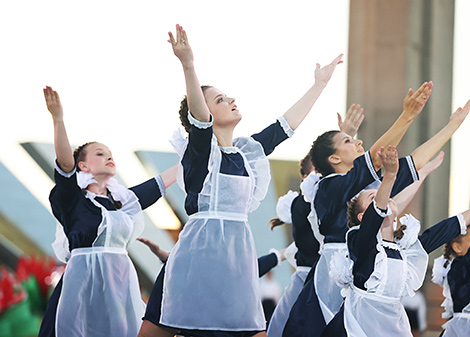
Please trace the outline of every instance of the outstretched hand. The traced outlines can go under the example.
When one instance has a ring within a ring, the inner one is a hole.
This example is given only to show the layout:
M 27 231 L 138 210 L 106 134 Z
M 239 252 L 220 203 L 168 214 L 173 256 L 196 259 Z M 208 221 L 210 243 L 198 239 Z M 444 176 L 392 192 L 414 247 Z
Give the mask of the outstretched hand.
M 377 152 L 377 154 L 380 158 L 385 169 L 385 173 L 387 173 L 396 175 L 397 172 L 399 167 L 398 154 L 395 146 L 388 145 L 387 149 L 384 149 L 384 147 L 381 147 L 380 151 Z
M 43 90 L 46 103 L 47 107 L 51 114 L 54 119 L 59 119 L 63 117 L 63 110 L 58 93 L 48 86 L 46 86 Z
M 410 88 L 407 95 L 404 100 L 404 111 L 408 116 L 409 118 L 413 119 L 417 117 L 424 107 L 431 93 L 433 85 L 432 81 L 428 82 L 424 82 L 419 89 L 415 92 Z
M 167 259 L 169 255 L 169 253 L 161 249 L 160 248 L 159 246 L 152 241 L 148 239 L 144 238 L 137 238 L 137 240 L 143 243 L 163 262 L 165 262 Z
M 189 44 L 188 38 L 186 32 L 183 27 L 178 24 L 176 26 L 176 40 L 171 32 L 169 32 L 169 38 L 168 42 L 171 43 L 174 53 L 178 58 L 181 62 L 183 66 L 187 66 L 192 65 L 193 61 L 193 55 L 192 50 Z
M 331 77 L 335 69 L 338 64 L 343 63 L 342 58 L 343 54 L 341 54 L 335 58 L 331 63 L 323 67 L 320 66 L 320 64 L 316 63 L 315 75 L 315 79 L 316 81 L 320 81 L 325 85 L 327 84 Z
M 359 104 L 352 104 L 347 113 L 343 122 L 341 115 L 337 113 L 339 129 L 343 132 L 353 137 L 357 134 L 359 128 L 364 118 L 363 109 Z
M 469 113 L 470 109 L 470 99 L 465 105 L 463 108 L 459 107 L 452 115 L 451 114 L 450 121 L 456 123 L 459 127 L 464 121 Z

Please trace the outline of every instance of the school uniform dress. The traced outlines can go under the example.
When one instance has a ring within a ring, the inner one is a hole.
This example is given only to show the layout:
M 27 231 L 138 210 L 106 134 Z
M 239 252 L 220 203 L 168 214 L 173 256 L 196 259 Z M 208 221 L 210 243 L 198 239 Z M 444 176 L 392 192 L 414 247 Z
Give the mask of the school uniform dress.
M 353 168 L 344 174 L 331 174 L 323 178 L 317 183 L 313 185 L 306 179 L 301 185 L 301 189 L 310 192 L 305 195 L 306 200 L 311 203 L 311 210 L 308 217 L 314 234 L 320 245 L 320 257 L 313 271 L 311 278 L 307 277 L 307 281 L 291 311 L 283 336 L 287 337 L 306 336 L 320 336 L 323 329 L 339 310 L 343 302 L 340 288 L 330 276 L 331 260 L 334 254 L 347 255 L 347 247 L 345 241 L 345 235 L 348 229 L 347 224 L 347 202 L 364 189 L 376 187 L 380 184 L 380 171 L 375 171 L 369 151 L 355 159 Z M 392 196 L 400 191 L 413 182 L 419 179 L 411 156 L 399 158 L 399 170 L 397 174 L 397 178 L 392 190 Z
M 279 218 L 284 222 L 288 223 L 292 223 L 294 242 L 297 248 L 297 252 L 295 253 L 296 269 L 292 275 L 290 283 L 286 288 L 281 298 L 276 307 L 269 323 L 267 333 L 268 337 L 281 337 L 292 307 L 303 288 L 305 282 L 310 271 L 319 258 L 319 244 L 314 236 L 309 222 L 307 218 L 310 212 L 310 203 L 306 202 L 303 195 L 296 192 L 289 192 L 288 194 L 280 198 L 277 206 Z M 284 208 L 288 208 L 288 212 L 282 212 Z M 313 175 L 308 178 L 315 179 Z M 286 206 L 281 205 L 286 204 Z
M 180 329 L 182 335 L 198 335 L 207 336 L 216 331 L 237 332 L 241 335 L 251 336 L 265 329 L 265 320 L 259 294 L 258 267 L 253 237 L 247 219 L 250 212 L 257 208 L 261 200 L 265 197 L 270 179 L 269 163 L 267 157 L 277 145 L 294 133 L 283 117 L 257 135 L 233 139 L 233 147 L 220 147 L 212 130 L 212 122 L 204 123 L 187 114 L 191 125 L 188 140 L 176 136 L 172 142 L 181 158 L 178 182 L 186 193 L 185 208 L 190 218 L 179 235 L 178 241 L 172 250 L 165 267 L 160 273 L 164 275 L 156 284 L 150 297 L 145 318 L 155 324 Z
M 107 187 L 113 199 L 122 202 L 122 208 L 116 209 L 114 202 L 110 196 L 103 196 L 84 190 L 90 183 L 94 182 L 92 175 L 74 171 L 65 174 L 56 163 L 55 174 L 56 185 L 51 192 L 50 199 L 53 213 L 58 221 L 56 237 L 53 247 L 59 260 L 67 263 L 62 279 L 50 300 L 39 336 L 117 336 L 134 337 L 138 334 L 145 306 L 142 300 L 136 272 L 127 252 L 128 245 L 142 232 L 144 225 L 142 211 L 160 198 L 166 192 L 161 177 L 153 178 L 135 187 L 128 189 L 120 185 L 112 178 Z
M 458 256 L 445 268 L 444 263 L 448 260 L 442 257 L 435 260 L 433 271 L 433 282 L 437 283 L 443 287 L 443 292 L 445 299 L 442 305 L 446 310 L 441 317 L 450 319 L 442 326 L 444 330 L 441 336 L 454 336 L 459 337 L 464 336 L 468 336 L 470 331 L 470 250 L 463 256 Z M 462 233 L 464 236 L 466 233 Z
M 405 296 L 414 296 L 416 291 L 421 287 L 426 273 L 428 261 L 428 254 L 439 247 L 453 237 L 459 235 L 462 229 L 461 216 L 449 218 L 426 230 L 422 235 L 418 236 L 420 229 L 420 222 L 410 215 L 406 215 L 399 220 L 407 226 L 404 236 L 401 240 L 387 241 L 382 238 L 380 230 L 383 220 L 390 213 L 375 207 L 375 199 L 365 212 L 360 226 L 350 229 L 347 234 L 348 257 L 346 259 L 338 254 L 333 257 L 332 262 L 335 266 L 331 276 L 343 287 L 342 294 L 345 298 L 343 307 L 330 322 L 323 332 L 321 337 L 356 336 L 360 337 L 375 336 L 412 336 L 409 320 L 401 300 Z

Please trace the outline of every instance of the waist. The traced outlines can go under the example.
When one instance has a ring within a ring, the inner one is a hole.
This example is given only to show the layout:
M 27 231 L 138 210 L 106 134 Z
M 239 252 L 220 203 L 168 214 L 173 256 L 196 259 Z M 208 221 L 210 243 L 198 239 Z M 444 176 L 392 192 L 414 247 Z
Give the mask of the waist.
M 357 287 L 353 285 L 351 285 L 351 287 L 354 293 L 358 294 L 360 296 L 377 301 L 381 302 L 390 303 L 394 304 L 401 303 L 401 298 L 399 297 L 393 297 L 381 295 L 374 293 L 370 293 Z
M 303 266 L 297 266 L 296 269 L 297 272 L 302 272 L 309 273 L 311 269 L 311 267 Z
M 457 312 L 453 314 L 453 318 L 457 318 L 459 317 L 463 318 L 470 319 L 470 313 L 464 312 Z
M 193 214 L 189 216 L 189 220 L 194 219 L 212 219 L 231 220 L 238 221 L 247 222 L 248 218 L 248 215 L 243 213 L 222 212 L 218 211 L 201 211 L 203 212 L 198 212 Z
M 347 249 L 347 245 L 346 243 L 334 242 L 325 242 L 322 247 L 323 251 L 328 250 L 338 250 Z
M 83 248 L 76 248 L 71 251 L 71 256 L 80 255 L 101 254 L 101 253 L 120 254 L 128 255 L 128 254 L 127 250 L 123 248 L 113 247 L 85 247 Z

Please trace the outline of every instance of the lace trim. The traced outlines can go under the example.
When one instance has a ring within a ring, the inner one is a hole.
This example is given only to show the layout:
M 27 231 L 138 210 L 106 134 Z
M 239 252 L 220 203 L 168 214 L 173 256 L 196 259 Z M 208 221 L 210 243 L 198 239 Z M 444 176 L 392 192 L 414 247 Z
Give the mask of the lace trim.
M 388 204 L 387 203 L 387 207 L 385 211 L 377 207 L 375 197 L 373 200 L 373 206 L 377 214 L 383 218 L 384 218 L 392 214 L 392 211 Z
M 156 176 L 155 179 L 160 191 L 160 193 L 162 197 L 166 195 L 166 189 L 162 178 L 160 177 L 162 176 Z
M 390 249 L 397 251 L 401 251 L 401 249 L 399 245 L 394 242 L 384 241 L 382 241 L 381 244 L 382 247 Z
M 238 152 L 238 149 L 237 148 L 232 146 L 233 147 L 224 147 L 220 146 L 218 147 L 222 150 L 221 151 L 227 154 L 234 154 Z
M 56 171 L 61 175 L 66 178 L 70 178 L 76 171 L 76 167 L 74 167 L 74 168 L 71 172 L 67 173 L 62 170 L 58 165 L 57 160 L 55 160 L 54 165 Z
M 279 251 L 277 249 L 271 248 L 269 251 L 269 253 L 274 253 L 276 255 L 278 263 L 277 261 L 277 263 L 275 267 L 277 267 L 281 264 L 282 260 L 281 259 L 281 255 Z
M 456 215 L 460 225 L 461 231 L 460 235 L 466 235 L 467 233 L 467 224 L 462 214 L 463 213 L 459 213 Z
M 281 126 L 288 137 L 290 138 L 294 135 L 294 131 L 283 116 L 282 116 L 278 118 L 278 120 Z
M 188 119 L 190 123 L 191 124 L 196 127 L 200 129 L 206 129 L 212 127 L 213 123 L 213 117 L 211 113 L 210 116 L 210 121 L 208 122 L 202 122 L 193 117 L 191 113 L 188 110 Z
M 292 223 L 292 214 L 291 209 L 293 200 L 299 195 L 298 192 L 290 191 L 288 193 L 280 197 L 276 205 L 276 212 L 278 217 L 282 222 L 287 223 Z

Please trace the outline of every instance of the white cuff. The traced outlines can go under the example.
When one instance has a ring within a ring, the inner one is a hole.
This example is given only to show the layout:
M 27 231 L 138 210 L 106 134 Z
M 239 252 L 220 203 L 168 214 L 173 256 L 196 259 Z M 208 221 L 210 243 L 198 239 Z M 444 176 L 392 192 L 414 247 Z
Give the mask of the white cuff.
M 419 176 L 414 165 L 413 160 L 411 156 L 411 155 L 407 156 L 406 155 L 406 159 L 411 173 L 412 174 L 413 182 L 415 182 L 419 180 Z
M 278 120 L 281 126 L 288 137 L 290 138 L 293 136 L 294 132 L 294 131 L 288 123 L 286 119 L 282 116 L 278 118 Z
M 365 156 L 365 160 L 368 168 L 372 176 L 375 180 L 379 180 L 380 179 L 375 170 L 375 168 L 372 162 L 372 161 L 369 150 L 363 155 Z
M 275 267 L 277 267 L 281 264 L 282 260 L 281 259 L 281 255 L 279 251 L 273 248 L 269 250 L 269 253 L 274 253 L 276 255 L 278 263 L 277 264 Z
M 160 177 L 162 176 L 156 176 L 155 179 L 160 191 L 162 197 L 166 195 L 166 189 L 162 178 Z
M 375 197 L 373 200 L 373 206 L 375 210 L 378 215 L 384 218 L 392 214 L 392 212 L 388 204 L 387 203 L 387 208 L 385 212 L 377 207 Z
M 462 213 L 459 213 L 455 216 L 457 216 L 460 226 L 461 230 L 461 235 L 466 235 L 467 231 L 467 224 L 463 217 Z
M 189 110 L 188 113 L 188 119 L 190 123 L 191 124 L 196 127 L 200 129 L 206 129 L 212 126 L 213 124 L 213 117 L 211 113 L 210 116 L 210 121 L 208 122 L 202 122 L 193 117 Z
M 67 173 L 62 170 L 58 165 L 57 160 L 54 163 L 55 170 L 61 175 L 66 178 L 70 178 L 76 171 L 76 167 L 74 167 L 74 168 L 71 172 Z

